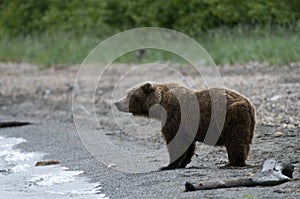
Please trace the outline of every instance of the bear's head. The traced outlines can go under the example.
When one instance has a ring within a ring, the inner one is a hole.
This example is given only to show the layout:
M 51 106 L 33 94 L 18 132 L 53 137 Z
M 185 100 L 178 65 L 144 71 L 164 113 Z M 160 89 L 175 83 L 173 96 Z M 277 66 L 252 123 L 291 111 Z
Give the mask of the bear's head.
M 130 89 L 126 92 L 126 95 L 114 103 L 118 110 L 124 112 L 130 113 L 134 114 L 132 115 L 149 117 L 149 112 L 152 106 L 157 105 L 155 104 L 160 104 L 162 96 L 161 90 L 159 86 L 159 85 L 153 83 L 147 82 L 140 85 L 138 85 Z

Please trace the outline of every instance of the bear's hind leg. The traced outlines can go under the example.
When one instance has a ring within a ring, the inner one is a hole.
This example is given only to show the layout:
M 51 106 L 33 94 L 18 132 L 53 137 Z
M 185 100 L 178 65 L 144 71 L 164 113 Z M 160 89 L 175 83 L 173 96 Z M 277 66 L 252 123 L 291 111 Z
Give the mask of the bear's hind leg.
M 231 143 L 226 145 L 226 149 L 228 154 L 229 164 L 227 165 L 232 166 L 245 166 L 246 164 L 246 160 L 249 152 L 250 146 L 250 144 L 244 143 L 239 143 L 235 144 Z
M 192 143 L 188 149 L 183 155 L 180 159 L 181 160 L 179 166 L 179 168 L 185 168 L 187 164 L 189 164 L 191 161 L 193 154 L 194 156 L 195 151 L 195 147 L 196 147 L 195 143 Z
M 195 147 L 195 143 L 192 143 L 189 148 L 185 151 L 183 155 L 182 155 L 176 160 L 170 163 L 168 166 L 160 168 L 160 170 L 169 170 L 179 168 L 185 168 L 187 164 L 189 164 L 191 161 L 192 156 L 194 155 Z M 172 153 L 169 149 L 170 160 L 172 160 Z

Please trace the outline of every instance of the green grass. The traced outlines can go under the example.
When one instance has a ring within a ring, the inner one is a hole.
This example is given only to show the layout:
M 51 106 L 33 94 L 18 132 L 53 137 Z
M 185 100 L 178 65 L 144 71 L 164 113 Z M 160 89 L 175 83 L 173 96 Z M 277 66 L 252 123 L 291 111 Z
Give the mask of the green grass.
M 206 40 L 203 41 L 203 45 L 208 52 L 213 58 L 217 64 L 230 64 L 243 63 L 251 61 L 268 62 L 273 65 L 278 65 L 287 64 L 293 62 L 300 61 L 300 34 L 295 32 L 278 30 L 280 31 L 267 34 L 269 33 L 248 33 L 238 32 L 222 31 L 206 36 Z
M 231 30 L 223 28 L 201 34 L 196 38 L 200 43 L 208 52 L 217 64 L 234 64 L 243 63 L 251 61 L 268 62 L 273 65 L 280 65 L 300 61 L 300 34 L 287 30 L 280 29 L 274 32 L 266 31 L 254 32 L 256 31 L 248 31 L 241 29 L 237 29 Z M 12 38 L 2 37 L 0 41 L 0 61 L 22 61 L 35 63 L 44 66 L 50 66 L 54 65 L 63 66 L 67 65 L 80 64 L 90 51 L 104 39 L 86 36 L 84 37 L 77 37 L 64 33 L 60 33 L 55 35 L 46 34 L 37 36 L 27 36 Z M 158 50 L 148 49 L 141 60 L 137 60 L 134 52 L 128 53 L 117 60 L 119 62 L 127 62 L 125 63 L 137 62 L 146 63 L 158 61 L 185 62 L 181 58 L 171 53 Z
M 37 64 L 41 66 L 50 66 L 57 65 L 61 66 L 77 64 L 81 63 L 82 61 L 87 55 L 91 49 L 93 49 L 96 44 L 101 41 L 100 39 L 87 37 L 77 38 L 64 33 L 60 33 L 56 35 L 48 35 L 48 34 L 37 36 L 31 36 L 11 38 L 5 37 L 1 38 L 0 45 L 0 61 L 20 61 L 31 62 Z

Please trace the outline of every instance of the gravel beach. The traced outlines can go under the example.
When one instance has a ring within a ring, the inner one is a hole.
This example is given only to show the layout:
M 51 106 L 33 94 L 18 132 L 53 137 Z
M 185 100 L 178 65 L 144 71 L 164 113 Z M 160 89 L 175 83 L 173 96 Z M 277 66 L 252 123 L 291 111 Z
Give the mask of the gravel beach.
M 272 66 L 253 62 L 242 65 L 218 67 L 225 87 L 238 91 L 250 99 L 257 108 L 257 123 L 252 146 L 246 168 L 223 168 L 227 161 L 227 156 L 225 148 L 219 147 L 212 148 L 208 155 L 203 155 L 203 151 L 208 151 L 207 146 L 198 143 L 196 154 L 187 168 L 169 171 L 158 171 L 158 168 L 167 165 L 168 159 L 159 130 L 159 125 L 153 121 L 140 120 L 114 111 L 110 103 L 122 94 L 135 83 L 147 80 L 154 81 L 189 81 L 192 88 L 205 87 L 204 79 L 190 67 L 169 64 L 174 70 L 164 66 L 156 67 L 147 66 L 139 68 L 135 65 L 121 64 L 114 64 L 104 72 L 98 82 L 97 88 L 89 83 L 92 79 L 99 78 L 98 70 L 104 66 L 92 66 L 89 73 L 79 77 L 82 96 L 73 96 L 84 103 L 90 103 L 94 99 L 86 98 L 84 94 L 95 93 L 95 111 L 98 121 L 98 126 L 85 125 L 86 133 L 104 136 L 122 150 L 127 151 L 131 159 L 114 156 L 113 150 L 104 147 L 98 156 L 90 152 L 96 142 L 88 146 L 89 142 L 82 140 L 82 136 L 74 122 L 74 110 L 72 113 L 72 96 L 74 89 L 74 82 L 78 67 L 40 69 L 34 65 L 26 63 L 0 63 L 0 121 L 23 121 L 33 123 L 26 126 L 0 129 L 0 136 L 24 138 L 28 141 L 17 146 L 24 151 L 35 151 L 47 153 L 46 159 L 60 160 L 61 164 L 73 170 L 84 170 L 84 176 L 89 178 L 91 182 L 99 182 L 102 188 L 102 192 L 111 199 L 116 198 L 300 198 L 300 171 L 300 63 L 295 63 L 288 66 Z M 184 185 L 186 181 L 193 182 L 225 178 L 244 177 L 256 174 L 260 172 L 263 161 L 271 158 L 295 164 L 294 180 L 274 187 L 247 187 L 189 192 L 184 192 Z M 124 164 L 118 165 L 117 157 Z M 137 125 L 128 125 L 135 121 Z M 133 155 L 138 150 L 141 154 Z M 156 153 L 159 149 L 163 152 Z M 178 72 L 184 75 L 178 76 Z M 208 74 L 211 69 L 207 68 Z

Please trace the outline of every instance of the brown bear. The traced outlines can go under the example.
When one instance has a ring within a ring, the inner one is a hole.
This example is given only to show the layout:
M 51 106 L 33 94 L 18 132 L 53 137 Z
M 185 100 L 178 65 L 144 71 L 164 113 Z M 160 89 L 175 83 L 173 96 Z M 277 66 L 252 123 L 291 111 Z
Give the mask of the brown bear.
M 130 113 L 136 116 L 152 117 L 162 121 L 162 135 L 166 143 L 170 158 L 170 162 L 168 166 L 161 168 L 161 170 L 181 168 L 185 168 L 190 162 L 195 150 L 195 142 L 197 141 L 216 146 L 225 146 L 228 154 L 229 165 L 234 166 L 244 166 L 249 152 L 255 126 L 255 109 L 252 103 L 244 96 L 234 91 L 223 88 L 214 88 L 198 90 L 189 89 L 176 83 L 153 83 L 148 82 L 138 85 L 128 90 L 126 95 L 114 103 L 119 111 Z M 222 117 L 218 118 L 218 113 L 219 107 L 222 107 L 222 102 L 224 105 L 224 115 L 222 124 Z M 215 141 L 205 141 L 206 136 L 208 131 L 212 131 L 212 134 Z M 211 117 L 214 105 L 217 117 Z M 195 133 L 191 133 L 193 130 L 193 122 L 197 122 L 196 130 L 194 127 Z M 183 106 L 187 105 L 187 107 L 193 103 L 193 107 L 183 110 Z M 177 136 L 177 141 L 172 144 L 172 140 Z M 181 131 L 181 136 L 175 135 Z M 217 124 L 221 122 L 222 126 Z M 151 109 L 156 110 L 151 112 Z M 192 100 L 195 99 L 196 103 Z

